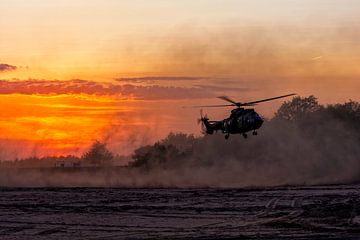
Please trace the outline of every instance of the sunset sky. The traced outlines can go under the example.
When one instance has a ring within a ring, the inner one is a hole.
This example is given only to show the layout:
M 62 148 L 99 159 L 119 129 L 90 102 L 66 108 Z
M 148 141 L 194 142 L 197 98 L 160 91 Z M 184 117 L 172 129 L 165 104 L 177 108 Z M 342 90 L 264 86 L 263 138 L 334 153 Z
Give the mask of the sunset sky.
M 228 95 L 240 101 L 247 101 L 295 92 L 302 96 L 315 95 L 322 104 L 341 102 L 352 99 L 360 102 L 360 1 L 354 0 L 129 0 L 0 0 L 0 159 L 9 159 L 19 157 L 68 154 L 80 154 L 96 139 L 107 142 L 112 151 L 122 154 L 129 154 L 136 147 L 157 140 L 171 131 L 199 134 L 200 130 L 196 122 L 199 114 L 197 109 L 185 108 L 181 106 L 223 103 L 215 96 Z M 282 101 L 261 104 L 256 110 L 270 118 Z M 225 118 L 230 109 L 205 109 L 210 118 Z

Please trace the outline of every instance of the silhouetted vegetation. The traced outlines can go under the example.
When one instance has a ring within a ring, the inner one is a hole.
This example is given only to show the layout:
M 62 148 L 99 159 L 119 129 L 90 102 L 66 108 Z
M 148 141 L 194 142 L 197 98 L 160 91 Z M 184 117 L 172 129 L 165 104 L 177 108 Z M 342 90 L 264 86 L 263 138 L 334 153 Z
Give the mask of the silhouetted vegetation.
M 136 149 L 132 157 L 133 161 L 129 165 L 133 167 L 144 167 L 148 169 L 155 166 L 155 167 L 160 166 L 165 167 L 165 168 L 169 166 L 174 167 L 180 164 L 191 156 L 192 152 L 196 139 L 193 135 L 189 135 L 181 133 L 170 133 L 166 138 L 158 142 L 153 145 L 144 146 Z
M 5 168 L 40 168 L 63 167 L 101 167 L 124 164 L 128 159 L 127 157 L 119 155 L 114 155 L 106 148 L 106 144 L 99 141 L 95 141 L 85 153 L 80 157 L 72 155 L 64 156 L 53 156 L 39 157 L 33 156 L 28 158 L 11 160 L 5 161 L 0 161 L 0 167 Z
M 319 110 L 322 106 L 319 105 L 317 100 L 314 96 L 310 95 L 312 96 L 302 98 L 299 96 L 294 97 L 291 101 L 284 102 L 275 114 L 275 118 L 277 118 L 285 120 L 298 120 L 299 118 L 303 118 Z
M 56 164 L 62 162 L 62 163 L 67 162 L 78 163 L 80 160 L 80 158 L 76 156 L 70 155 L 66 156 L 58 156 L 36 157 L 32 157 L 21 159 L 10 160 L 6 161 L 2 161 L 0 162 L 0 166 L 4 168 L 49 168 L 57 166 Z
M 114 157 L 112 153 L 106 148 L 106 144 L 98 141 L 95 141 L 88 151 L 83 154 L 81 158 L 85 161 L 96 166 L 110 166 L 112 161 Z

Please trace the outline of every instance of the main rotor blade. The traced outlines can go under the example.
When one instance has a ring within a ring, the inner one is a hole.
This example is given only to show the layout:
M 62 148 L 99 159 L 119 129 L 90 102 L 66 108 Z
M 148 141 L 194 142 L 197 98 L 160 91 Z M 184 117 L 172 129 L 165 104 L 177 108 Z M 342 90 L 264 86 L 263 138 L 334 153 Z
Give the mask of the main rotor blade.
M 229 96 L 219 96 L 218 98 L 229 102 L 237 106 L 238 105 L 241 103 L 237 102 L 236 102 L 228 97 Z
M 207 105 L 195 106 L 191 106 L 191 108 L 195 108 L 212 107 L 230 107 L 253 106 L 258 104 L 256 103 L 259 103 L 273 100 L 287 97 L 296 95 L 296 93 L 291 93 L 293 94 L 289 94 L 275 97 L 254 101 L 242 103 L 240 102 L 236 102 L 228 97 L 226 96 L 219 96 L 218 98 L 229 102 L 233 104 L 221 105 Z
M 291 96 L 296 95 L 296 93 L 291 93 L 293 94 L 289 94 L 276 97 L 265 99 L 255 101 L 243 103 L 239 104 L 242 106 L 247 106 L 252 105 L 257 103 L 269 101 L 281 98 L 283 98 Z
M 233 106 L 237 106 L 234 104 L 230 104 L 228 105 L 208 105 L 196 106 L 192 106 L 192 108 L 196 108 L 209 107 L 224 107 Z

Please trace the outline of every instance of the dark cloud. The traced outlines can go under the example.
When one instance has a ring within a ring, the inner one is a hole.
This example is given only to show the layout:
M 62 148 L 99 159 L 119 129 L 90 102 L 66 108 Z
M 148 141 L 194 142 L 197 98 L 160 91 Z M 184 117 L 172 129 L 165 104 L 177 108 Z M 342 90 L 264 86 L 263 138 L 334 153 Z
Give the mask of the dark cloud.
M 36 94 L 87 94 L 117 96 L 125 98 L 131 98 L 147 100 L 176 99 L 195 99 L 212 97 L 215 93 L 208 89 L 196 87 L 175 87 L 154 85 L 148 86 L 139 86 L 131 84 L 122 84 L 103 83 L 92 81 L 75 79 L 66 81 L 62 80 L 38 80 L 30 79 L 28 80 L 14 81 L 4 80 L 0 80 L 0 94 L 29 94 L 27 95 Z
M 214 93 L 198 88 L 170 87 L 156 85 L 148 86 L 137 86 L 129 84 L 121 85 L 121 90 L 122 94 L 127 95 L 131 95 L 137 98 L 146 100 L 169 99 L 193 99 L 206 98 L 214 96 Z
M 204 77 L 200 77 L 182 76 L 146 76 L 144 77 L 125 77 L 115 78 L 116 81 L 123 82 L 142 83 L 146 82 L 165 81 L 192 81 L 197 80 L 208 79 Z
M 0 64 L 0 72 L 11 71 L 13 71 L 17 69 L 17 67 L 12 65 L 1 63 Z

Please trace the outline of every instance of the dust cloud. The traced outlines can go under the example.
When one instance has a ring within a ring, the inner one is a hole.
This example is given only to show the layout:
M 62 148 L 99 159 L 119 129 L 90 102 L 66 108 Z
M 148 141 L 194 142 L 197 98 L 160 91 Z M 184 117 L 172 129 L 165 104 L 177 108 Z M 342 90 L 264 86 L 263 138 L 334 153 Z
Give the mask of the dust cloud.
M 330 105 L 325 107 L 318 104 L 315 98 L 311 96 L 307 98 L 296 97 L 290 102 L 285 102 L 278 111 L 273 119 L 266 121 L 260 130 L 258 136 L 250 136 L 246 140 L 240 135 L 231 135 L 230 140 L 225 140 L 222 134 L 207 135 L 202 137 L 196 137 L 182 133 L 170 134 L 164 139 L 152 145 L 148 145 L 138 148 L 133 154 L 128 166 L 118 167 L 77 168 L 61 169 L 54 168 L 42 169 L 1 169 L 0 180 L 0 185 L 4 186 L 33 187 L 171 187 L 259 187 L 289 185 L 306 185 L 352 183 L 360 181 L 360 142 L 358 121 L 360 117 L 360 108 L 359 103 L 351 101 L 343 104 Z

